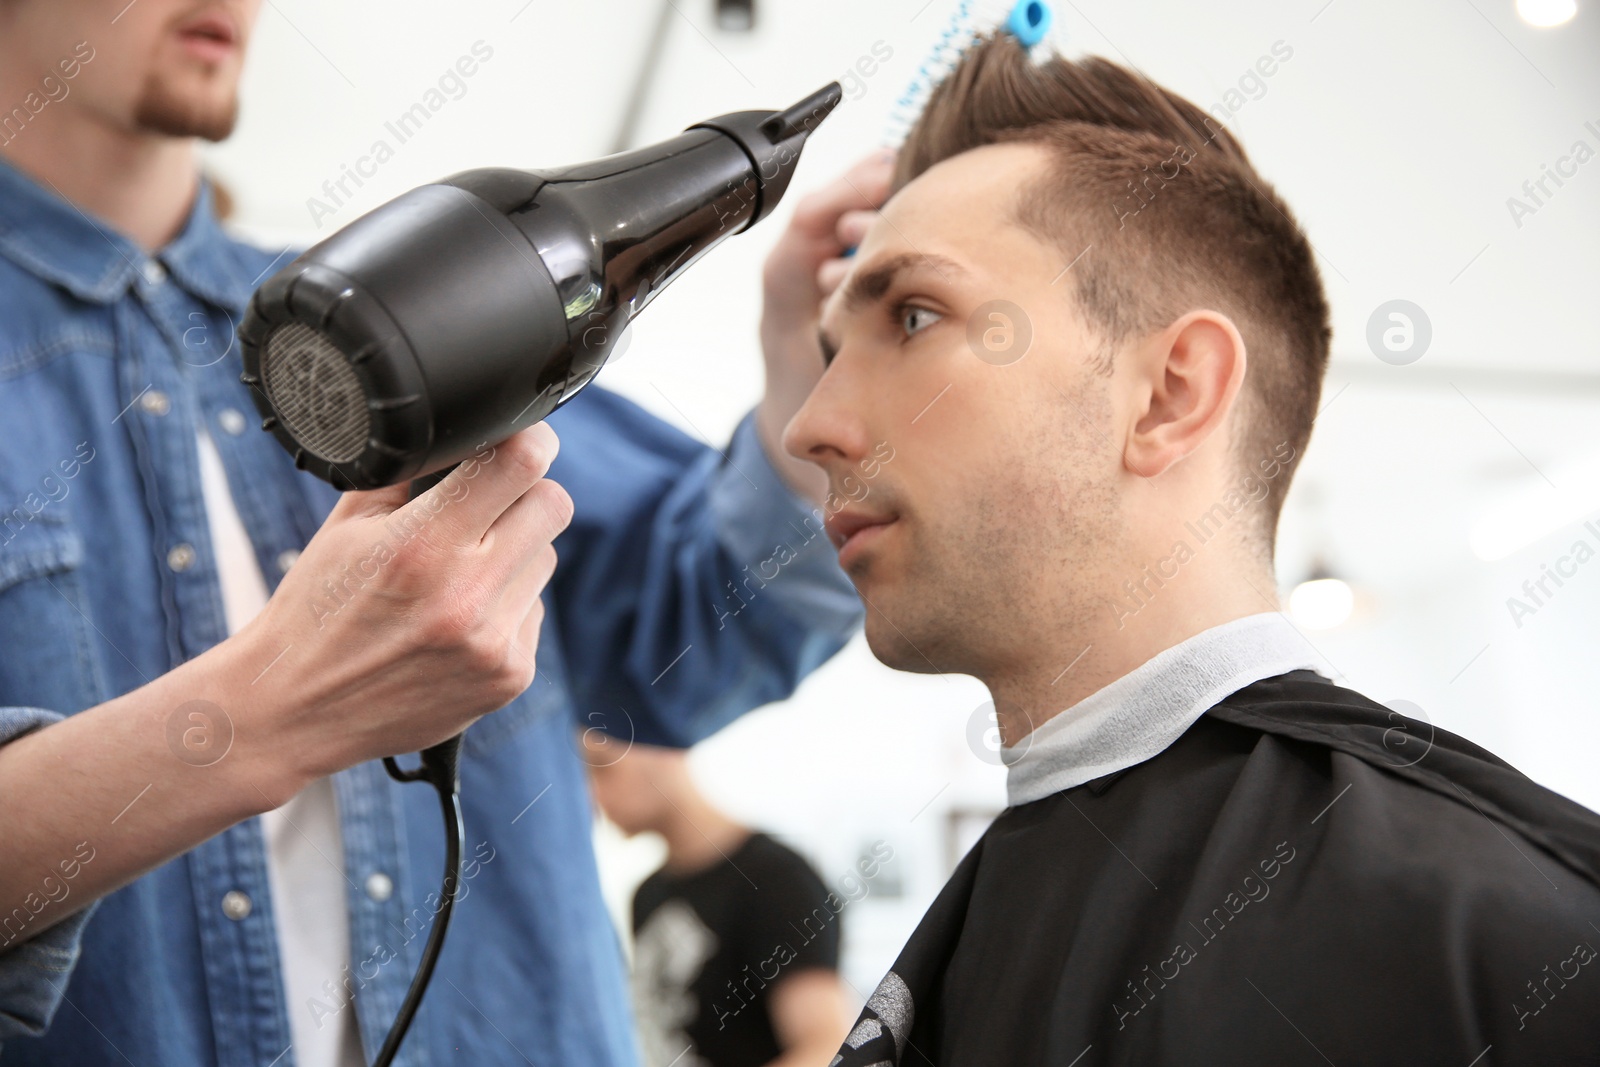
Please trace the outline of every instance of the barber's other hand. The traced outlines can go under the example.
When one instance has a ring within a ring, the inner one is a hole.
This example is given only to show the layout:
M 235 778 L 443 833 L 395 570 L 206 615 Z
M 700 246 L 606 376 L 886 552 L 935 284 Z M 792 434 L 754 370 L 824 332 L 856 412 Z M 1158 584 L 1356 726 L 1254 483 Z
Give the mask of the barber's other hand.
M 557 561 L 552 541 L 572 520 L 572 502 L 563 488 L 544 477 L 559 448 L 556 434 L 542 422 L 471 458 L 417 499 L 408 501 L 409 485 L 344 494 L 256 619 L 232 639 L 262 670 L 249 687 L 246 722 L 235 716 L 238 741 L 262 753 L 262 789 L 280 803 L 310 780 L 373 758 L 413 751 L 439 743 L 523 693 L 534 677 L 536 648 L 544 611 L 540 597 Z
M 811 391 L 824 370 L 817 332 L 823 303 L 848 271 L 851 261 L 842 257 L 845 250 L 858 244 L 887 197 L 895 158 L 892 150 L 882 150 L 859 161 L 839 179 L 799 200 L 790 223 L 764 264 L 761 336 L 766 372 L 766 392 L 756 412 L 756 427 L 768 456 L 793 489 L 818 502 L 826 492 L 826 477 L 817 466 L 790 457 L 781 446 L 782 431 Z

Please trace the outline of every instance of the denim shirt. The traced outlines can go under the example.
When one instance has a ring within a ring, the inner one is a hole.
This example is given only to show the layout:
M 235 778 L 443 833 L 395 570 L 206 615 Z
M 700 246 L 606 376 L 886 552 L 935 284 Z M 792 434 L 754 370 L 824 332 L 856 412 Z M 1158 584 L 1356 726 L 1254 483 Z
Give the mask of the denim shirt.
M 396 1063 L 635 1064 L 620 948 L 599 892 L 585 774 L 574 744 L 575 723 L 649 743 L 689 745 L 749 709 L 785 696 L 859 627 L 861 611 L 812 510 L 779 480 L 746 417 L 724 453 L 691 439 L 617 396 L 593 385 L 550 418 L 563 443 L 551 475 L 573 496 L 576 518 L 560 539 L 532 687 L 467 730 L 462 775 L 468 862 L 464 890 L 426 1000 Z M 217 226 L 205 184 L 179 236 L 153 256 L 0 161 L 0 743 L 132 690 L 225 639 L 227 629 L 198 470 L 196 427 L 213 437 L 260 568 L 273 589 L 332 507 L 337 491 L 300 471 L 260 425 L 244 386 L 234 328 L 254 287 L 293 257 L 236 243 Z M 0 919 L 0 1032 L 6 1064 L 291 1067 L 289 1012 L 313 1008 L 285 1002 L 260 819 L 249 818 L 27 941 L 12 936 L 30 920 L 25 908 Z M 334 776 L 344 855 L 352 974 L 329 975 L 327 1006 L 354 1011 L 369 1063 L 402 1001 L 432 919 L 445 849 L 437 800 L 428 786 L 397 784 L 373 761 Z M 111 813 L 81 830 L 87 851 L 118 833 Z M 0 812 L 0 831 L 29 812 Z

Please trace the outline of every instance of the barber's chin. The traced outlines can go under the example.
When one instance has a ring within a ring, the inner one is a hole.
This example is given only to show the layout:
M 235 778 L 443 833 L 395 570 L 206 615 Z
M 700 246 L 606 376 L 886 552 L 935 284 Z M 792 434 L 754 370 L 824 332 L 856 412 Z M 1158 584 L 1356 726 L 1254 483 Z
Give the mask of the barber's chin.
M 187 84 L 191 79 L 174 78 L 147 90 L 137 103 L 134 117 L 136 125 L 142 130 L 177 137 L 198 137 L 214 142 L 226 139 L 234 129 L 238 112 L 237 96 L 230 88 L 224 91 L 220 86 Z

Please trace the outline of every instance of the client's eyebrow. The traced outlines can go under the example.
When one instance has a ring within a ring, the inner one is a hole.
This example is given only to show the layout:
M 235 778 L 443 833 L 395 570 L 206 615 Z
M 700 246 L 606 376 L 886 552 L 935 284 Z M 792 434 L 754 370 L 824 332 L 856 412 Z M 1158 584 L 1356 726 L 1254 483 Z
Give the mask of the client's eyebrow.
M 953 259 L 938 254 L 913 252 L 897 255 L 870 269 L 852 275 L 845 285 L 843 299 L 846 309 L 854 311 L 881 298 L 900 273 L 923 268 L 931 269 L 943 276 L 948 272 L 965 277 L 968 271 Z
M 949 273 L 964 278 L 969 276 L 969 272 L 953 259 L 939 254 L 911 252 L 899 254 L 870 269 L 853 274 L 845 284 L 842 297 L 845 308 L 850 311 L 856 311 L 882 298 L 899 274 L 925 268 L 932 270 L 944 277 Z M 819 328 L 818 337 L 825 365 L 831 363 L 837 352 L 837 345 L 831 342 L 824 329 Z

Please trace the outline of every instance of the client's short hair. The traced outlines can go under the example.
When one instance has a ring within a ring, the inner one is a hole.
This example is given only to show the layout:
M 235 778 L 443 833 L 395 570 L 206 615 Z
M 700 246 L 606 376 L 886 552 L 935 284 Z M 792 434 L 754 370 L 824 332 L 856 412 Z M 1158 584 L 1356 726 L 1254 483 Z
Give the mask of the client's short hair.
M 1112 354 L 1123 342 L 1165 327 L 1189 310 L 1206 306 L 1228 315 L 1240 330 L 1249 354 L 1234 456 L 1250 477 L 1271 470 L 1255 524 L 1270 562 L 1276 525 L 1294 464 L 1303 452 L 1316 414 L 1331 338 L 1328 306 L 1311 247 L 1287 207 L 1255 170 L 1234 137 L 1197 106 L 1134 72 L 1101 57 L 1035 62 L 1008 32 L 981 38 L 934 91 L 900 151 L 891 191 L 896 191 L 938 162 L 979 146 L 1009 142 L 1039 143 L 1052 151 L 1045 178 L 1020 190 L 1013 207 L 1015 219 L 1061 251 L 1079 311 L 1104 342 L 1097 369 L 1110 374 Z

